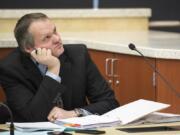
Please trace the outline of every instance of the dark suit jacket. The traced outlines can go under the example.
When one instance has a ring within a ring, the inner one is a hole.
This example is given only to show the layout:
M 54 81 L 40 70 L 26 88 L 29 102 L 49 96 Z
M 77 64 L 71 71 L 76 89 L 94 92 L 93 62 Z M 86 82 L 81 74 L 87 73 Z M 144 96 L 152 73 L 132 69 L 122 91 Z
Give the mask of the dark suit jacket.
M 71 110 L 80 107 L 92 113 L 102 114 L 118 106 L 118 104 L 114 97 L 114 93 L 110 88 L 90 58 L 85 45 L 64 45 L 65 52 L 59 57 L 61 64 L 60 75 L 62 82 L 60 83 L 47 76 L 42 76 L 39 70 L 33 61 L 27 56 L 22 53 L 19 48 L 15 49 L 9 56 L 0 63 L 0 78 L 1 82 L 6 94 L 7 98 L 7 102 L 13 112 L 16 121 L 46 121 L 49 113 L 52 108 L 56 105 L 56 101 L 59 97 L 62 98 L 63 104 L 63 108 L 67 110 Z M 89 105 L 87 102 L 86 96 L 90 103 Z

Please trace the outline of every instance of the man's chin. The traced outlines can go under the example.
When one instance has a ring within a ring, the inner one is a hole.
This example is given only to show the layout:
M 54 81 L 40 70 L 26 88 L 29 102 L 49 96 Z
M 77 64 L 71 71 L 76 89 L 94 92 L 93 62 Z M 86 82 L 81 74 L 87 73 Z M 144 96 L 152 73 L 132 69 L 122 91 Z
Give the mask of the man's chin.
M 62 46 L 61 49 L 57 50 L 54 55 L 54 56 L 58 57 L 64 53 L 64 48 Z

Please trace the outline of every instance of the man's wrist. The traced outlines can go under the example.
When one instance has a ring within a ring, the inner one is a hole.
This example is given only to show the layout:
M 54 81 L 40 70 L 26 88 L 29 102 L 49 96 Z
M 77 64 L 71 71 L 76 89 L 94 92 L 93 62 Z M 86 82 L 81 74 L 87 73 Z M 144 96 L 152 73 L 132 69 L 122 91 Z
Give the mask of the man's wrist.
M 61 83 L 61 77 L 55 74 L 48 71 L 46 72 L 46 76 L 48 76 L 52 78 L 60 83 Z
M 54 74 L 59 75 L 59 74 L 60 70 L 59 72 L 60 68 L 57 67 L 51 68 L 48 67 L 48 71 Z

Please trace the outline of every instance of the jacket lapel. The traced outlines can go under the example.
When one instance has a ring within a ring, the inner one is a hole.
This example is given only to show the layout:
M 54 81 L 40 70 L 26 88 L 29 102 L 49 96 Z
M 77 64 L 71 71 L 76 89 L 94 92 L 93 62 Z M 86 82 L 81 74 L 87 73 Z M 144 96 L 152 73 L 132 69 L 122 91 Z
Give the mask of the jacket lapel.
M 32 83 L 37 85 L 35 86 L 39 86 L 40 83 L 43 77 L 40 72 L 37 66 L 31 59 L 31 58 L 22 53 L 21 52 L 22 58 L 21 56 L 22 63 L 24 67 L 27 72 L 26 71 L 27 75 L 28 76 L 26 76 L 28 80 L 30 80 L 32 82 L 34 82 Z
M 73 90 L 71 81 L 72 73 L 72 64 L 71 60 L 68 56 L 67 52 L 64 52 L 60 57 L 60 59 L 59 57 L 61 63 L 60 76 L 62 80 L 61 85 L 62 83 L 65 87 L 66 85 L 67 90 L 63 93 L 62 97 L 64 104 L 67 107 L 63 109 L 71 109 L 72 103 L 72 88 Z

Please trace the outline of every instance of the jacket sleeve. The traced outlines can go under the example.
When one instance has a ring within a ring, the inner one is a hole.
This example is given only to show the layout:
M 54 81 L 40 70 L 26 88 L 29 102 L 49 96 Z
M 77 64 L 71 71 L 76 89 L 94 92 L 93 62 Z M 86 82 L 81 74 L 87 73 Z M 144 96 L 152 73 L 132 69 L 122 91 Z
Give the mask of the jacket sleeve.
M 86 63 L 87 69 L 86 73 L 87 79 L 87 96 L 88 100 L 90 103 L 89 105 L 82 108 L 92 113 L 102 114 L 111 110 L 119 106 L 119 105 L 115 98 L 113 90 L 111 89 L 109 85 L 106 81 L 102 76 L 98 70 L 96 66 L 91 59 L 88 53 L 87 51 L 86 56 Z
M 59 97 L 56 96 L 61 96 L 61 94 L 65 89 L 65 87 L 63 86 L 58 82 L 47 76 L 44 76 L 38 88 L 36 90 L 36 86 L 30 85 L 28 80 L 23 80 L 19 78 L 22 78 L 21 74 L 5 66 L 0 66 L 0 76 L 1 84 L 5 91 L 7 98 L 7 102 L 10 107 L 15 115 L 19 117 L 21 122 L 22 121 L 47 121 L 47 117 L 49 113 L 49 112 L 55 104 L 55 100 Z

